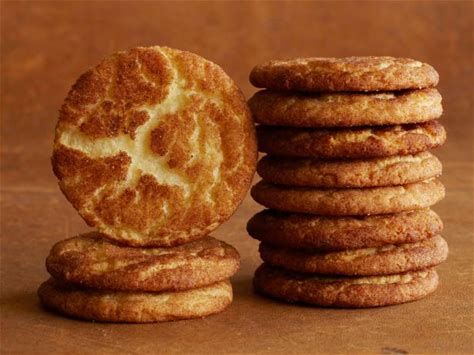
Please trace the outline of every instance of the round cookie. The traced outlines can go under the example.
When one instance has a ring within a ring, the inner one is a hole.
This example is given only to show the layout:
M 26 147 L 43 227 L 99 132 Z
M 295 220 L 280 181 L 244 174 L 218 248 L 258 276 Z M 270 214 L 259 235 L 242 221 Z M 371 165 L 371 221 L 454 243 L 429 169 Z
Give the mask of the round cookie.
M 286 60 L 273 60 L 254 67 L 250 74 L 250 81 L 255 87 L 277 90 L 284 90 L 309 92 L 346 91 L 386 91 L 408 89 L 417 89 L 436 86 L 439 80 L 439 76 L 435 69 L 429 65 L 409 58 L 397 58 L 385 56 L 369 56 L 365 57 L 325 58 L 298 58 Z
M 423 269 L 437 265 L 446 260 L 448 253 L 448 247 L 446 241 L 440 236 L 435 236 L 418 242 L 398 245 L 387 245 L 376 248 L 355 249 L 342 251 L 326 252 L 303 250 L 296 250 L 285 248 L 279 248 L 261 243 L 259 250 L 262 260 L 271 265 L 298 272 L 337 275 L 388 275 Z
M 435 291 L 438 285 L 438 275 L 434 269 L 430 269 L 385 276 L 357 277 L 328 277 L 292 272 L 262 264 L 256 271 L 254 279 L 254 288 L 263 294 L 289 302 L 301 302 L 318 306 L 356 308 L 385 306 L 418 300 Z
M 57 126 L 52 161 L 53 169 L 62 191 L 88 224 L 96 228 L 110 238 L 127 245 L 140 246 L 173 246 L 203 237 L 231 216 L 247 192 L 255 170 L 257 154 L 253 122 L 243 94 L 219 66 L 194 54 L 165 47 L 140 47 L 124 52 L 119 52 L 103 60 L 99 65 L 83 74 L 72 87 L 61 109 Z
M 435 156 L 428 152 L 423 152 L 416 155 L 395 156 L 384 158 L 377 158 L 362 160 L 341 160 L 325 161 L 306 158 L 292 158 L 267 155 L 260 160 L 257 166 L 257 171 L 264 181 L 276 184 L 295 186 L 332 187 L 371 187 L 401 185 L 420 181 L 441 175 L 442 171 L 442 164 Z
M 364 127 L 349 129 L 316 129 L 283 127 L 257 126 L 257 134 L 259 151 L 274 155 L 298 157 L 323 158 L 333 159 L 338 158 L 370 158 L 415 154 L 434 148 L 443 144 L 446 139 L 446 132 L 444 128 L 437 120 L 418 124 L 372 127 Z
M 298 127 L 346 127 L 370 125 L 389 125 L 426 122 L 440 117 L 442 113 L 441 96 L 437 90 L 433 88 L 429 89 L 382 93 L 330 93 L 312 94 L 277 92 L 266 90 L 257 92 L 248 102 L 256 122 L 266 125 L 270 125 Z
M 42 304 L 48 308 L 63 314 L 77 318 L 96 321 L 111 322 L 144 323 L 199 318 L 223 311 L 232 301 L 232 288 L 229 281 L 222 281 L 212 285 L 185 291 L 177 292 L 152 293 L 148 292 L 125 292 L 101 291 L 77 288 L 73 286 L 63 284 L 51 278 L 40 286 L 38 293 Z
M 225 243 L 211 237 L 207 237 L 180 246 L 167 248 L 136 248 L 119 246 L 104 239 L 101 234 L 93 232 L 62 241 L 54 245 L 46 261 L 47 270 L 57 280 L 97 289 L 128 291 L 174 291 L 185 290 L 200 287 L 230 278 L 238 269 L 240 265 L 240 258 L 236 249 Z
M 445 191 L 444 187 L 438 179 L 429 179 L 421 182 L 398 186 L 366 188 L 334 189 L 320 189 L 274 185 L 261 181 L 252 188 L 251 194 L 255 201 L 269 208 L 276 209 L 281 211 L 307 213 L 326 216 L 350 216 L 395 213 L 428 207 L 438 202 L 444 197 Z
M 328 217 L 303 214 L 294 214 L 270 210 L 265 210 L 258 213 L 250 219 L 247 225 L 247 231 L 254 238 L 266 244 L 278 247 L 298 249 L 341 250 L 380 247 L 389 244 L 414 243 L 440 234 L 443 228 L 443 224 L 440 217 L 429 208 L 393 214 L 361 217 Z

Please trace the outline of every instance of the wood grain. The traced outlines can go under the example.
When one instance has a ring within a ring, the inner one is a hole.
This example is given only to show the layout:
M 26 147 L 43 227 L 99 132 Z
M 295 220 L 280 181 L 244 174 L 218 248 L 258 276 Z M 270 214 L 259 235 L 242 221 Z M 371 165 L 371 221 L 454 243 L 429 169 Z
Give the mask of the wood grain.
M 473 353 L 473 316 L 473 146 L 472 139 L 473 97 L 473 2 L 187 2 L 30 2 L 2 1 L 1 6 L 1 301 L 1 353 L 136 353 L 153 352 L 210 353 L 337 353 Z M 435 151 L 444 164 L 443 181 L 447 188 L 447 197 L 435 207 L 447 226 L 443 235 L 450 247 L 449 261 L 439 268 L 441 286 L 435 294 L 420 302 L 385 308 L 361 310 L 338 310 L 286 305 L 256 296 L 251 287 L 252 274 L 259 263 L 256 242 L 245 234 L 246 220 L 261 208 L 248 197 L 234 216 L 212 235 L 235 245 L 242 255 L 242 270 L 234 277 L 235 301 L 226 312 L 206 319 L 140 326 L 91 323 L 59 317 L 41 310 L 35 293 L 38 285 L 47 277 L 44 260 L 52 243 L 88 229 L 60 192 L 50 168 L 53 129 L 59 106 L 76 77 L 104 56 L 116 50 L 150 44 L 159 44 L 193 51 L 221 65 L 249 96 L 255 91 L 247 81 L 252 66 L 268 59 L 301 56 L 389 55 L 412 57 L 432 64 L 440 73 L 440 85 L 445 113 L 441 120 L 448 130 L 448 144 Z

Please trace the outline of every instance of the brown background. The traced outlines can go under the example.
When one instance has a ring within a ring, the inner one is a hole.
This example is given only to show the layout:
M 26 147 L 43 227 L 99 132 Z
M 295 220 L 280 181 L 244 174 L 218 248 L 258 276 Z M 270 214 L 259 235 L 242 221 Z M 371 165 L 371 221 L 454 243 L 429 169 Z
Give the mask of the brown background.
M 188 352 L 311 353 L 315 352 L 438 353 L 473 353 L 473 192 L 472 188 L 473 134 L 473 2 L 222 2 L 218 3 L 96 2 L 2 2 L 1 103 L 2 114 L 1 179 L 2 222 L 1 229 L 1 349 L 3 353 Z M 136 46 L 154 44 L 166 45 L 195 52 L 221 65 L 249 96 L 254 90 L 246 79 L 254 64 L 270 59 L 299 56 L 389 55 L 411 57 L 431 63 L 442 76 L 439 88 L 444 98 L 445 113 L 442 120 L 448 130 L 448 143 L 436 152 L 444 163 L 443 181 L 447 187 L 447 198 L 435 207 L 446 223 L 444 235 L 450 246 L 450 260 L 440 267 L 441 286 L 435 294 L 420 302 L 387 308 L 360 310 L 325 309 L 288 305 L 261 298 L 252 293 L 251 274 L 258 264 L 257 244 L 246 235 L 245 222 L 259 207 L 248 198 L 231 220 L 217 230 L 213 235 L 234 244 L 242 254 L 242 270 L 234 277 L 235 301 L 226 312 L 206 319 L 147 325 L 121 325 L 92 323 L 62 318 L 43 311 L 39 306 L 35 293 L 39 283 L 47 277 L 43 262 L 53 242 L 86 230 L 86 226 L 59 191 L 49 163 L 53 130 L 59 106 L 77 76 L 111 52 Z

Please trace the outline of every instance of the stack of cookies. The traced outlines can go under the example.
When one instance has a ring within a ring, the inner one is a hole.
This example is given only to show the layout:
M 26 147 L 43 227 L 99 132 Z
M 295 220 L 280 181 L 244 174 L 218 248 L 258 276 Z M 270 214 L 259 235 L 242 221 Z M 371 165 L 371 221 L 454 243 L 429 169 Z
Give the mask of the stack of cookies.
M 258 162 L 257 171 L 263 180 L 253 187 L 252 196 L 259 203 L 269 208 L 255 215 L 248 223 L 248 234 L 261 241 L 259 252 L 264 262 L 255 273 L 254 285 L 261 293 L 288 301 L 339 307 L 374 307 L 407 302 L 422 298 L 435 290 L 438 284 L 438 276 L 433 267 L 445 261 L 448 251 L 446 241 L 439 235 L 443 226 L 439 216 L 429 208 L 444 197 L 444 187 L 437 178 L 442 172 L 441 162 L 428 151 L 444 143 L 447 136 L 443 127 L 436 119 L 442 115 L 441 96 L 436 89 L 438 74 L 431 66 L 411 59 L 384 57 L 354 57 L 350 58 L 313 58 L 271 62 L 255 67 L 249 78 L 255 86 L 268 89 L 256 93 L 248 102 L 257 123 L 258 150 L 268 154 Z
M 232 302 L 232 289 L 229 279 L 240 267 L 239 253 L 231 246 L 207 235 L 231 216 L 247 192 L 255 170 L 257 154 L 253 121 L 242 93 L 220 67 L 194 54 L 164 47 L 134 48 L 112 55 L 81 76 L 71 89 L 61 109 L 56 131 L 52 163 L 62 191 L 86 222 L 98 230 L 56 243 L 45 263 L 52 278 L 41 285 L 38 292 L 42 303 L 49 308 L 70 316 L 92 320 L 118 322 L 150 322 L 201 317 L 221 311 Z

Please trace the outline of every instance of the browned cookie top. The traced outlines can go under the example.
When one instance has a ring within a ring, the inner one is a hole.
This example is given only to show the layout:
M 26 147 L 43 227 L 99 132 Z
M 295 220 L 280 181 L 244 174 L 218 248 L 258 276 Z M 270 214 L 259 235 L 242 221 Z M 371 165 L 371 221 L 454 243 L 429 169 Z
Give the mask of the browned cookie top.
M 412 90 L 396 92 L 372 93 L 365 94 L 357 93 L 329 93 L 311 94 L 280 92 L 265 90 L 257 92 L 249 101 L 250 108 L 257 122 L 261 124 L 300 127 L 346 127 L 370 125 L 387 125 L 426 122 L 440 117 L 442 113 L 441 96 L 437 90 L 433 88 L 419 90 Z
M 375 248 L 352 249 L 343 251 L 323 252 L 315 250 L 296 250 L 285 248 L 280 248 L 261 243 L 259 249 L 262 260 L 272 265 L 299 272 L 335 275 L 387 275 L 422 269 L 437 265 L 446 260 L 448 252 L 447 242 L 439 235 L 416 242 L 396 245 L 387 245 Z
M 324 91 L 382 91 L 408 89 L 417 89 L 436 86 L 439 80 L 439 76 L 435 69 L 429 65 L 409 58 L 397 58 L 385 56 L 378 57 L 369 56 L 367 57 L 325 58 L 299 58 L 287 60 L 275 60 L 256 66 L 250 74 L 250 81 L 255 87 L 279 90 L 285 90 L 315 92 Z
M 319 129 L 261 126 L 257 127 L 258 146 L 260 151 L 274 155 L 335 159 L 342 158 L 370 158 L 414 154 L 434 148 L 443 144 L 446 139 L 446 132 L 444 128 L 437 120 L 423 123 L 405 125 L 370 127 L 364 127 L 340 129 Z
M 417 300 L 435 291 L 438 285 L 438 275 L 433 268 L 429 269 L 386 276 L 352 277 L 330 277 L 321 275 L 297 273 L 273 267 L 267 264 L 263 264 L 255 271 L 254 285 L 257 290 L 267 295 L 291 302 L 302 302 L 314 305 L 336 307 L 371 307 L 384 306 Z
M 185 290 L 211 284 L 229 278 L 238 270 L 240 263 L 240 258 L 236 249 L 229 245 L 212 237 L 208 237 L 179 246 L 166 248 L 136 248 L 120 246 L 106 240 L 101 234 L 93 232 L 58 242 L 54 245 L 46 261 L 47 269 L 56 279 L 97 289 L 118 290 L 158 291 L 173 290 Z
M 327 217 L 296 213 L 288 213 L 271 210 L 265 210 L 257 214 L 250 219 L 247 226 L 248 233 L 253 237 L 267 244 L 282 247 L 298 249 L 341 250 L 375 247 L 381 247 L 388 244 L 414 243 L 440 234 L 443 228 L 443 224 L 440 217 L 433 211 L 427 208 L 419 210 L 390 214 L 360 217 Z
M 140 47 L 105 58 L 99 65 L 83 74 L 72 87 L 60 111 L 56 132 L 52 162 L 61 189 L 88 224 L 97 228 L 109 237 L 125 244 L 139 246 L 169 246 L 179 244 L 205 236 L 230 216 L 244 197 L 254 173 L 256 161 L 256 144 L 251 116 L 242 93 L 220 67 L 194 54 L 164 47 Z

